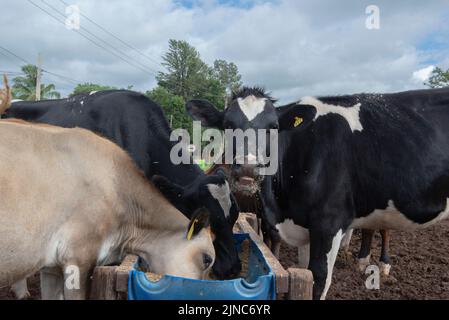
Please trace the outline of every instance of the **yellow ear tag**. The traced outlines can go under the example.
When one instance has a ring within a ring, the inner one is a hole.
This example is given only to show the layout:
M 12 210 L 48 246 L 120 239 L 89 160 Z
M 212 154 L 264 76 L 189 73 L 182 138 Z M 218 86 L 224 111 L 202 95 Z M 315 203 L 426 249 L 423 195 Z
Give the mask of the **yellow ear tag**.
M 300 126 L 303 122 L 304 121 L 303 118 L 299 117 L 295 117 L 294 127 L 296 128 L 296 127 Z
M 192 238 L 196 222 L 197 223 L 198 223 L 198 219 L 195 219 L 192 224 L 190 228 L 187 236 L 187 240 L 190 241 Z

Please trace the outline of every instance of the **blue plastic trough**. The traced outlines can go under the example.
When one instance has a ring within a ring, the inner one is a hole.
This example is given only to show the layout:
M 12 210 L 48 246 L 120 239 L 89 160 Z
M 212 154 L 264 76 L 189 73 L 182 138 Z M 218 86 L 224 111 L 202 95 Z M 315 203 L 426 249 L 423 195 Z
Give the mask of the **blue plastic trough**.
M 253 242 L 248 234 L 235 234 L 237 250 L 241 251 L 241 244 L 246 240 L 250 241 L 248 268 L 248 272 L 244 279 L 242 278 L 224 281 L 205 281 L 188 279 L 164 275 L 158 282 L 152 282 L 147 278 L 145 273 L 137 270 L 131 270 L 128 282 L 128 299 L 131 300 L 272 300 L 276 299 L 276 291 L 275 276 L 273 271 L 265 260 L 262 253 L 254 242 Z

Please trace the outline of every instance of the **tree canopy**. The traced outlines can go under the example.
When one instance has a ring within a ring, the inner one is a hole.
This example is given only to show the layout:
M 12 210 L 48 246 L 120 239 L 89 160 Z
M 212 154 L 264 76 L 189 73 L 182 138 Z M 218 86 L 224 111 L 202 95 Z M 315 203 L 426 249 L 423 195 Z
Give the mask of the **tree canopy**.
M 208 75 L 210 71 L 206 63 L 203 62 L 198 51 L 186 41 L 180 41 L 171 39 L 169 42 L 169 47 L 168 52 L 164 54 L 162 58 L 163 60 L 162 64 L 165 68 L 167 72 L 159 72 L 156 78 L 159 85 L 165 88 L 175 95 L 181 96 L 186 100 L 196 97 L 199 92 L 203 91 L 208 79 Z
M 162 64 L 165 68 L 165 72 L 159 72 L 156 78 L 159 86 L 146 94 L 163 106 L 168 119 L 172 119 L 173 127 L 177 128 L 181 127 L 186 128 L 190 128 L 192 120 L 184 111 L 184 105 L 186 101 L 193 99 L 207 99 L 219 109 L 224 109 L 227 99 L 232 92 L 238 90 L 241 85 L 241 76 L 236 65 L 223 60 L 216 60 L 213 66 L 209 66 L 202 59 L 197 49 L 185 41 L 171 39 L 169 42 L 169 49 L 162 57 Z M 182 108 L 179 108 L 179 104 L 182 98 Z M 173 102 L 173 106 L 169 105 Z
M 147 96 L 161 106 L 172 128 L 190 128 L 191 124 L 190 125 L 191 120 L 189 118 L 185 113 L 184 109 L 185 105 L 185 101 L 183 97 L 172 94 L 168 90 L 163 87 L 159 86 L 150 91 L 145 92 Z
M 431 88 L 438 88 L 449 87 L 449 69 L 445 70 L 441 69 L 443 68 L 436 67 L 433 71 L 431 76 L 426 84 L 428 86 Z
M 228 94 L 232 94 L 230 93 L 235 92 L 242 86 L 242 77 L 239 73 L 238 67 L 233 62 L 229 63 L 224 60 L 215 60 L 213 69 L 215 76 L 226 89 Z
M 32 101 L 36 100 L 36 86 L 38 71 L 37 66 L 33 65 L 25 65 L 21 67 L 21 69 L 25 76 L 20 76 L 13 78 L 12 94 L 14 99 L 18 99 L 23 100 Z M 55 90 L 55 84 L 50 84 L 46 85 L 41 83 L 41 99 L 49 99 L 60 98 L 60 93 Z

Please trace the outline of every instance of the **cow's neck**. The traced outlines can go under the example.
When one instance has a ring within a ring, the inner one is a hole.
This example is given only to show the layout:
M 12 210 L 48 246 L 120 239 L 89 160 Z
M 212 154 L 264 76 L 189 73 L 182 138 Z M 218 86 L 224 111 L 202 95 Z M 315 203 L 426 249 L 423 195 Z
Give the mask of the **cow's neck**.
M 162 237 L 166 238 L 168 235 L 183 232 L 187 229 L 189 220 L 171 204 L 166 199 L 157 189 L 154 185 L 150 184 L 146 178 L 133 167 L 122 166 L 124 169 L 120 171 L 123 173 L 117 180 L 119 184 L 117 192 L 120 198 L 120 208 L 119 212 L 121 224 L 117 233 L 113 235 L 106 241 L 111 243 L 110 254 L 118 258 L 122 259 L 125 254 L 138 254 L 142 251 L 149 247 L 143 248 L 144 243 L 148 244 L 152 238 L 155 240 Z M 115 260 L 113 257 L 104 260 Z

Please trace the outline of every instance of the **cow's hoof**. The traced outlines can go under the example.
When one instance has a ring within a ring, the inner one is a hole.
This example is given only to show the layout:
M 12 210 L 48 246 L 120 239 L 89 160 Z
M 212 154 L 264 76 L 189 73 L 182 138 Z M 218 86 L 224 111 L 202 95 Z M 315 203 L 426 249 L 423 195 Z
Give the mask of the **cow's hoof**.
M 370 261 L 371 255 L 369 255 L 365 258 L 362 258 L 358 259 L 358 267 L 360 272 L 365 273 L 366 270 L 370 264 Z
M 380 271 L 382 276 L 389 277 L 391 269 L 391 265 L 389 264 L 383 263 L 385 262 L 380 262 L 380 267 L 379 265 Z

